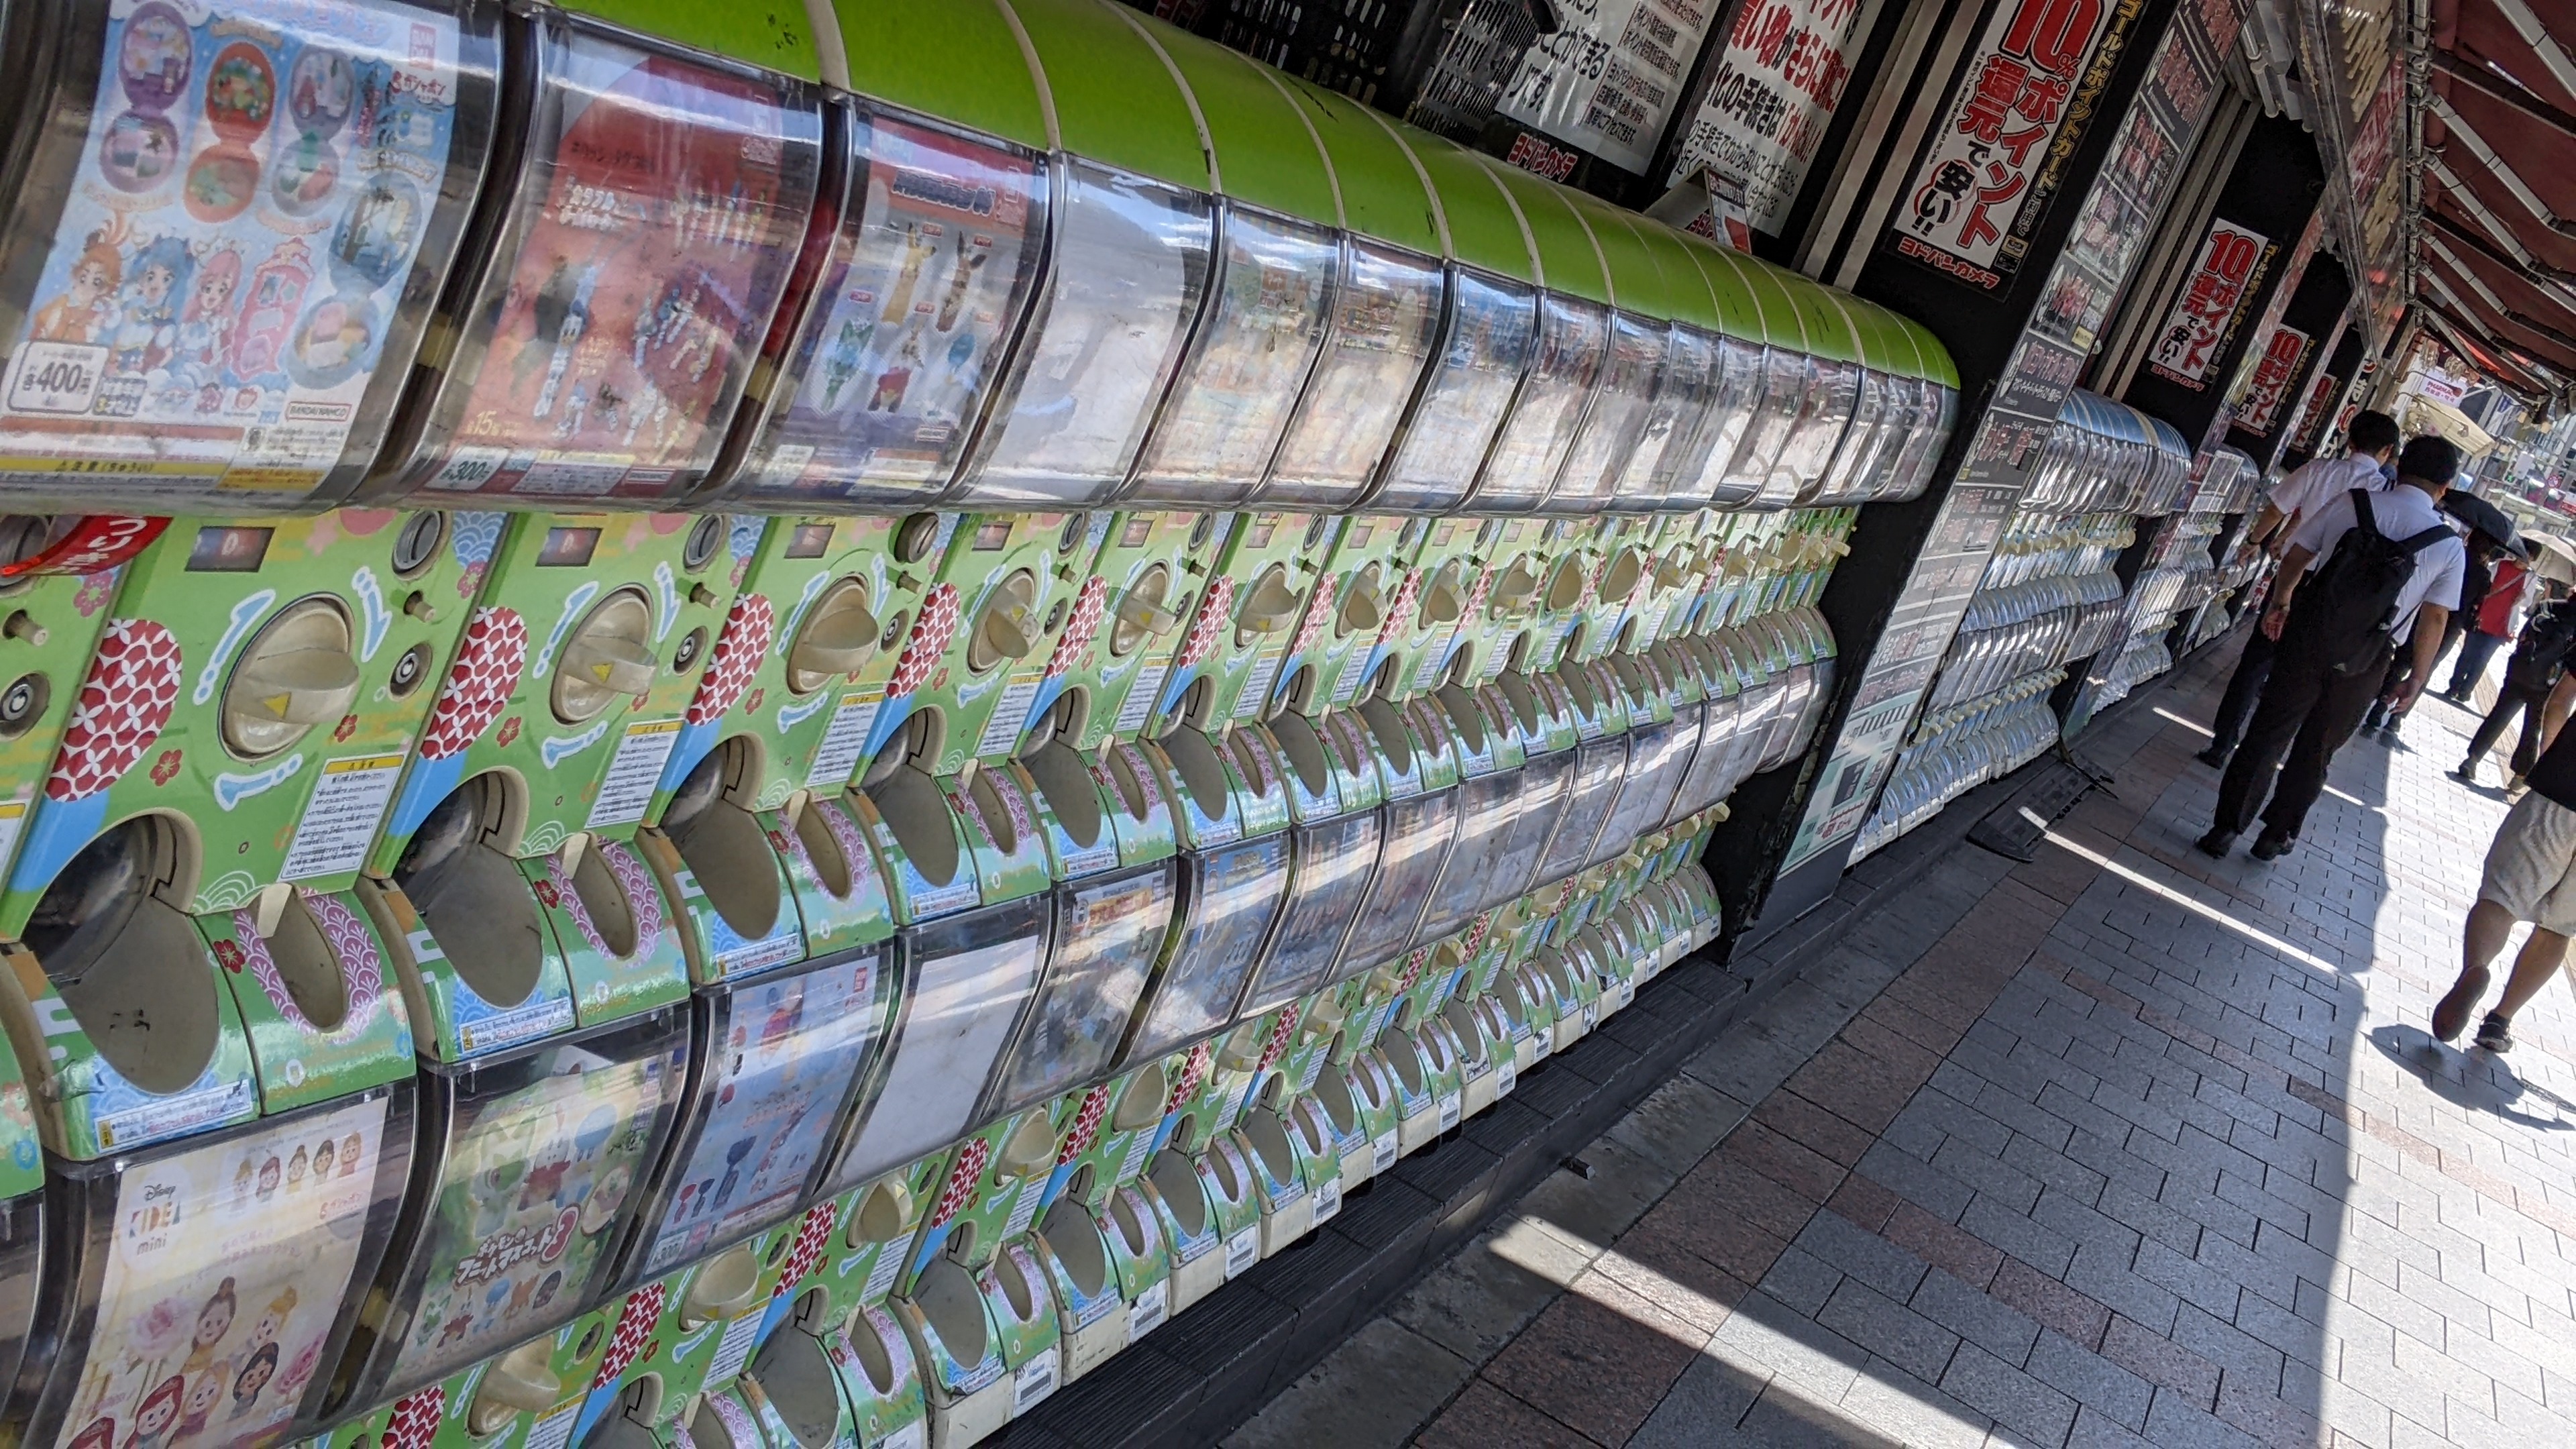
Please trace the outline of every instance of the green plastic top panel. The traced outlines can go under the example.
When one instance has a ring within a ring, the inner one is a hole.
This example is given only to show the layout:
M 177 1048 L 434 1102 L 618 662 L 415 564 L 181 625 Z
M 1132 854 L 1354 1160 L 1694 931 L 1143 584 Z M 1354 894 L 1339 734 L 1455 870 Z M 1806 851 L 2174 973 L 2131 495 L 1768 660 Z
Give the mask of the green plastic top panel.
M 1673 229 L 1643 216 L 1633 215 L 1623 218 L 1640 242 L 1656 259 L 1663 275 L 1670 318 L 1713 332 L 1726 330 L 1714 294 L 1698 263 Z
M 1761 310 L 1751 286 L 1727 252 L 1698 236 L 1676 231 L 1671 235 L 1697 266 L 1717 306 L 1720 331 L 1730 337 L 1757 342 L 1768 340 Z
M 1914 341 L 1922 363 L 1921 375 L 1954 391 L 1960 387 L 1958 375 L 1953 361 L 1938 338 L 1914 319 L 1898 314 L 1891 314 Z
M 1846 295 L 1843 300 L 1855 323 L 1881 360 L 1872 364 L 1898 376 L 1912 378 L 1922 376 L 1922 364 L 1915 341 L 1902 327 L 1893 313 L 1875 304 Z
M 779 71 L 815 83 L 824 78 L 807 14 L 801 6 L 767 5 L 738 10 L 680 0 L 565 0 L 564 9 L 596 17 L 637 32 L 661 37 L 699 50 Z
M 1168 55 L 1196 100 L 1214 149 L 1217 184 L 1223 195 L 1324 227 L 1340 225 L 1334 174 L 1298 106 L 1266 75 L 1267 68 L 1232 51 L 1140 14 L 1132 17 Z
M 1856 359 L 1868 368 L 1883 373 L 1895 372 L 1899 357 L 1911 362 L 1911 347 L 1900 344 L 1891 351 L 1888 337 L 1857 298 L 1819 284 L 1815 289 L 1823 301 L 1844 317 Z
M 1009 18 L 993 0 L 833 0 L 852 91 L 1038 150 L 1048 150 L 1053 143 L 1046 102 Z
M 1459 261 L 1527 284 L 1541 280 L 1517 208 L 1500 182 L 1474 154 L 1444 138 L 1408 127 L 1396 127 L 1399 138 L 1421 164 L 1437 195 L 1446 224 L 1450 256 Z
M 1164 58 L 1122 11 L 1103 0 L 1006 0 L 1031 42 L 1054 104 L 1060 146 L 1074 155 L 1191 190 L 1213 191 L 1199 119 Z M 936 59 L 913 56 L 907 64 L 936 63 Z M 907 0 L 911 3 L 944 4 L 954 0 Z
M 1572 193 L 1490 157 L 1481 161 L 1517 201 L 1543 269 L 1545 284 L 1553 291 L 1602 303 L 1613 303 L 1616 299 L 1591 235 L 1567 197 Z
M 1622 311 L 1667 322 L 1676 314 L 1671 285 L 1658 259 L 1628 222 L 1629 214 L 1580 193 L 1567 193 L 1579 219 L 1587 226 L 1608 269 L 1611 284 Z
M 1774 267 L 1772 271 L 1787 292 L 1803 324 L 1811 354 L 1844 363 L 1862 360 L 1851 324 L 1825 288 L 1795 271 Z
M 1758 305 L 1766 339 L 1774 346 L 1802 353 L 1810 351 L 1807 326 L 1793 302 L 1781 272 L 1757 259 L 1731 250 L 1712 247 L 1709 253 L 1733 266 Z
M 1443 254 L 1439 211 L 1411 154 L 1388 125 L 1354 100 L 1284 75 L 1275 77 L 1293 94 L 1321 140 L 1334 169 L 1346 230 L 1437 257 Z

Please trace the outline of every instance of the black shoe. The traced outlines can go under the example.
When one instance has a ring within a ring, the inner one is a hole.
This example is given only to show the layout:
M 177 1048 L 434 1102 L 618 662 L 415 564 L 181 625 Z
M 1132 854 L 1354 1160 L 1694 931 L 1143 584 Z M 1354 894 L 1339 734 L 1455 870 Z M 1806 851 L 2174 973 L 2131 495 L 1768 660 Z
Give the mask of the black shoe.
M 2499 1013 L 2490 1012 L 2484 1019 L 2475 1037 L 2475 1047 L 2496 1054 L 2502 1054 L 2512 1051 L 2513 1042 L 2510 1032 L 2510 1019 Z
M 2295 837 L 2267 829 L 2260 836 L 2249 852 L 2253 858 L 2259 861 L 2272 861 L 2287 853 L 2295 843 Z
M 2214 769 L 2224 770 L 2233 751 L 2213 746 L 2196 753 L 2195 758 Z
M 2230 852 L 2237 833 L 2214 827 L 2195 842 L 2195 849 L 2212 858 L 2223 858 Z
M 2464 762 L 2462 765 L 2448 772 L 2450 777 L 2464 784 L 2474 787 L 2479 784 L 2475 762 Z
M 2431 1019 L 2432 1035 L 2446 1043 L 2455 1042 L 2466 1026 L 2470 1014 L 2488 988 L 2492 977 L 2486 967 L 2463 972 L 2436 1006 Z

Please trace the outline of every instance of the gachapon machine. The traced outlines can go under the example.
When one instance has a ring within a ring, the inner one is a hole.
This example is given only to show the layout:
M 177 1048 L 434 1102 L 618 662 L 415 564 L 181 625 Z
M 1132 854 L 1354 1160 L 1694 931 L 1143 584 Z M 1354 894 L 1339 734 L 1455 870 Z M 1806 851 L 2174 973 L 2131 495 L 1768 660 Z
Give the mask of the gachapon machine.
M 1458 508 L 1472 490 L 1539 348 L 1539 275 L 1517 206 L 1473 153 L 1435 137 L 1411 132 L 1399 139 L 1430 184 L 1447 266 L 1441 330 L 1367 502 L 1383 511 L 1444 513 Z
M 1459 828 L 1458 760 L 1447 733 L 1428 712 L 1370 698 L 1353 710 L 1326 717 L 1325 726 L 1343 735 L 1348 750 L 1372 755 L 1381 781 L 1383 826 L 1378 866 L 1368 894 L 1342 945 L 1332 980 L 1385 965 L 1422 940 L 1421 927 Z
M 104 632 L 0 898 L 0 928 L 24 944 L 11 1005 L 36 1012 L 51 1043 L 41 1096 L 63 1114 L 60 1152 L 78 1160 L 248 1117 L 273 1114 L 408 1076 L 413 1039 L 389 977 L 388 948 L 352 890 L 431 699 L 430 682 L 463 625 L 464 566 L 442 545 L 450 515 L 351 511 L 254 525 L 176 520 L 123 567 Z M 123 1043 L 131 1004 L 189 1001 L 185 1036 Z
M 881 647 L 888 619 L 921 594 L 894 562 L 905 529 L 892 519 L 790 516 L 765 521 L 736 517 L 727 540 L 739 584 L 667 755 L 635 845 L 672 902 L 693 978 L 706 985 L 885 938 L 893 924 L 873 851 L 844 794 L 894 665 L 893 651 Z
M 1584 419 L 1611 365 L 1613 291 L 1590 233 L 1571 204 L 1553 188 L 1512 168 L 1487 162 L 1490 173 L 1510 193 L 1528 230 L 1541 281 L 1535 342 L 1521 386 L 1464 506 L 1475 513 L 1525 513 L 1540 507 L 1549 496 L 1574 447 Z M 1624 379 L 1632 385 L 1652 380 L 1642 327 L 1629 360 L 1641 374 Z
M 1864 364 L 1860 342 L 1831 292 L 1800 274 L 1783 270 L 1775 273 L 1801 320 L 1810 354 L 1811 387 L 1775 470 L 1787 473 L 1799 483 L 1791 502 L 1801 506 L 1834 499 L 1820 497 L 1829 482 L 1832 464 L 1861 404 Z
M 1354 734 L 1292 711 L 1273 719 L 1289 807 L 1291 884 L 1237 1012 L 1237 1020 L 1249 1022 L 1313 995 L 1326 987 L 1377 872 L 1384 834 L 1383 787 L 1376 767 Z
M 380 446 L 484 175 L 497 115 L 500 6 L 379 0 L 85 3 L 12 7 L 4 46 L 26 84 L 10 100 L 23 146 L 8 169 L 13 213 L 0 252 L 0 494 L 20 509 L 229 516 L 312 510 L 349 497 Z
M 1859 365 L 1852 415 L 1826 469 L 1804 505 L 1813 508 L 1828 508 L 1864 500 L 1878 487 L 1881 474 L 1891 466 L 1909 428 L 1908 384 L 1897 375 L 1899 366 L 1910 368 L 1914 360 L 1912 343 L 1884 324 L 1884 313 L 1853 297 L 1827 290 L 1823 300 L 1843 315 Z
M 1660 262 L 1622 212 L 1577 193 L 1567 198 L 1598 250 L 1612 303 L 1598 385 L 1541 508 L 1571 515 L 1651 507 L 1657 500 L 1622 494 L 1621 488 L 1661 400 L 1689 390 L 1688 356 L 1674 357 L 1673 287 Z
M 1239 514 L 1181 641 L 1163 673 L 1145 732 L 1158 738 L 1182 727 L 1213 737 L 1231 725 L 1266 718 L 1286 661 L 1311 631 L 1322 628 L 1309 608 L 1346 520 L 1336 516 L 1257 511 Z
M 1358 505 L 1377 482 L 1420 383 L 1438 358 L 1449 289 L 1440 209 L 1422 182 L 1404 138 L 1345 97 L 1290 80 L 1284 85 L 1330 162 L 1343 233 L 1323 342 L 1252 505 L 1338 512 Z
M 701 1396 L 730 1390 L 779 1314 L 778 1297 L 795 1289 L 791 1271 L 819 1266 L 820 1252 L 801 1257 L 795 1250 L 818 1232 L 828 1236 L 829 1224 L 815 1226 L 816 1214 L 830 1215 L 833 1206 L 826 1202 L 762 1230 L 746 1240 L 637 1287 L 604 1305 L 600 1315 L 611 1325 L 605 1350 L 588 1378 L 568 1442 L 605 1449 L 667 1443 L 691 1421 Z
M 1685 318 L 1703 324 L 1712 353 L 1709 385 L 1686 443 L 1675 442 L 1656 469 L 1669 477 L 1662 489 L 1665 508 L 1688 511 L 1735 504 L 1751 494 L 1741 486 L 1727 487 L 1731 466 L 1751 427 L 1767 381 L 1767 334 L 1759 305 L 1733 258 L 1689 233 L 1640 227 L 1664 260 Z M 1709 311 L 1695 314 L 1689 278 L 1695 275 L 1703 289 Z
M 165 519 L 120 515 L 7 515 L 0 522 L 0 666 L 0 880 L 4 878 L 52 768 L 103 631 L 125 565 L 168 525 Z
M 686 21 L 663 10 L 612 1 L 577 12 L 547 6 L 510 17 L 504 39 L 527 64 L 512 67 L 503 102 L 509 148 L 486 185 L 458 267 L 438 305 L 438 345 L 421 353 L 408 397 L 363 498 L 409 497 L 530 508 L 671 506 L 697 490 L 715 463 L 753 361 L 769 333 L 808 231 L 824 149 L 815 55 L 800 12 L 746 27 Z M 640 33 L 685 23 L 685 44 Z
M 349 1335 L 357 1294 L 377 1268 L 403 1195 L 413 1145 L 409 1090 L 401 1085 L 379 1085 L 314 1107 L 164 1146 L 115 1152 L 84 1163 L 54 1159 L 49 1212 L 60 1236 L 45 1281 L 46 1310 L 29 1340 L 12 1413 L 24 1443 L 104 1445 L 128 1441 L 200 1446 L 277 1441 L 322 1425 L 334 1366 Z
M 1811 379 L 1804 326 L 1778 274 L 1755 260 L 1693 239 L 1688 242 L 1722 302 L 1733 304 L 1726 365 L 1746 369 L 1743 421 L 1730 449 L 1712 450 L 1704 475 L 1707 501 L 1715 507 L 1769 511 L 1787 507 L 1796 497 L 1795 473 L 1778 466 L 1802 413 Z
M 1250 724 L 1230 732 L 1221 746 L 1191 733 L 1176 734 L 1159 743 L 1177 776 L 1196 781 L 1182 793 L 1179 893 L 1172 929 L 1145 989 L 1120 1057 L 1121 1063 L 1144 1064 L 1166 1059 L 1233 1025 L 1292 886 L 1293 837 L 1290 829 L 1289 768 L 1273 735 Z M 1203 799 L 1220 805 L 1214 813 L 1197 804 Z
M 1701 440 L 1725 403 L 1726 379 L 1720 310 L 1703 272 L 1678 233 L 1647 219 L 1596 207 L 1586 211 L 1597 230 L 1615 224 L 1627 226 L 1660 273 L 1665 316 L 1663 372 L 1638 425 L 1635 445 L 1609 491 L 1620 507 L 1632 509 L 1689 510 L 1700 505 L 1686 490 L 1703 466 L 1707 447 Z
M 1217 268 L 1214 184 L 1195 105 L 1159 49 L 1115 13 L 1052 3 L 1015 12 L 1021 42 L 1052 102 L 1054 152 L 1047 260 L 1021 336 L 1005 362 L 989 410 L 945 505 L 971 509 L 1067 509 L 1109 503 L 1136 472 L 1151 429 L 1189 349 Z M 915 83 L 881 74 L 918 63 L 909 52 L 867 53 L 850 46 L 854 89 L 896 96 Z M 844 35 L 872 22 L 845 16 Z

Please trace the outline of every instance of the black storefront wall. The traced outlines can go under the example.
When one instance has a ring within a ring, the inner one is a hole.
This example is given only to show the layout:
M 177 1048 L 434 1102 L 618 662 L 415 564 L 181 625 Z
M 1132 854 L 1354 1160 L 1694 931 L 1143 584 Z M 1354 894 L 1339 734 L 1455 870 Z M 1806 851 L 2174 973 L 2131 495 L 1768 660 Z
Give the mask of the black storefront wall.
M 2367 343 L 2348 313 L 2331 347 L 2324 365 L 2307 386 L 2305 401 L 2277 464 L 2282 471 L 2294 470 L 2316 455 L 2328 442 L 2353 386 Z
M 2261 473 L 2269 473 L 2290 439 L 2295 424 L 2301 420 L 2311 377 L 2323 375 L 2320 362 L 2342 323 L 2352 296 L 2351 276 L 2336 258 L 2321 254 L 2311 261 L 2270 336 L 2258 341 L 2261 348 L 2248 394 L 2231 419 L 2226 442 L 2248 454 Z
M 1730 943 L 1758 942 L 1830 895 L 2006 522 L 2115 296 L 2194 146 L 2239 23 L 2231 0 L 2103 0 L 2104 29 L 2066 101 L 2069 124 L 2032 171 L 2049 185 L 2043 211 L 2014 218 L 2008 258 L 1990 266 L 1939 254 L 1919 241 L 1939 159 L 1955 120 L 1965 129 L 1970 86 L 1992 74 L 1997 39 L 2030 31 L 2061 35 L 2069 22 L 2088 25 L 2093 0 L 2000 0 L 1982 10 L 1919 155 L 1903 159 L 1915 171 L 1852 290 L 1922 321 L 1946 345 L 1961 376 L 1961 413 L 1929 494 L 1913 503 L 1865 507 L 1846 558 L 1820 602 L 1846 662 L 1819 738 L 1831 743 L 1740 788 L 1705 860 L 1722 893 Z
M 2289 267 L 2322 195 L 2325 177 L 2313 139 L 2295 120 L 2267 116 L 2256 121 L 2220 194 L 2179 289 L 2167 299 L 2146 359 L 2121 399 L 2173 425 L 2189 440 L 2208 437 L 2247 351 L 2265 331 L 2258 325 L 2275 293 Z

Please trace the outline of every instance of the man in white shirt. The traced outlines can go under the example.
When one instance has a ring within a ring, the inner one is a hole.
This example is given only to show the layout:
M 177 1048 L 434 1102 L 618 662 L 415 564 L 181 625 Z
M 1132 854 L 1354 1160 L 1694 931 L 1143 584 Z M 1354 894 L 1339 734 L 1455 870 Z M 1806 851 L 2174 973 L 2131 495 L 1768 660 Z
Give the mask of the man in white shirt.
M 2450 613 L 2458 607 L 2468 564 L 2465 545 L 2439 505 L 2459 467 L 2459 449 L 2439 436 L 2421 436 L 2407 443 L 2398 460 L 2398 485 L 2375 494 L 2360 490 L 2369 501 L 2370 521 L 2364 525 L 2353 492 L 2322 502 L 2295 530 L 2258 631 L 2279 645 L 2271 673 L 2245 738 L 2222 779 L 2214 824 L 2196 844 L 2205 854 L 2222 858 L 2262 805 L 2265 828 L 2251 852 L 2259 860 L 2272 860 L 2289 850 L 2323 786 L 2332 755 L 2350 738 L 2381 687 L 2398 640 L 2411 639 L 2414 668 L 2395 703 L 2402 709 L 2429 677 Z M 2370 618 L 2338 617 L 2334 585 L 2316 581 L 2358 530 L 2366 526 L 2384 539 L 2411 545 L 2411 568 L 2384 613 Z
M 2340 498 L 2356 487 L 2375 492 L 2389 485 L 2400 436 L 2396 422 L 2384 413 L 2365 409 L 2357 413 L 2346 431 L 2347 453 L 2342 458 L 2310 460 L 2276 486 L 2242 545 L 2249 550 L 2268 546 L 2276 556 L 2287 548 L 2296 526 L 2329 499 Z M 2249 721 L 2272 666 L 2274 643 L 2258 631 L 2247 639 L 2212 724 L 2213 742 L 2197 757 L 2213 768 L 2223 769 Z

